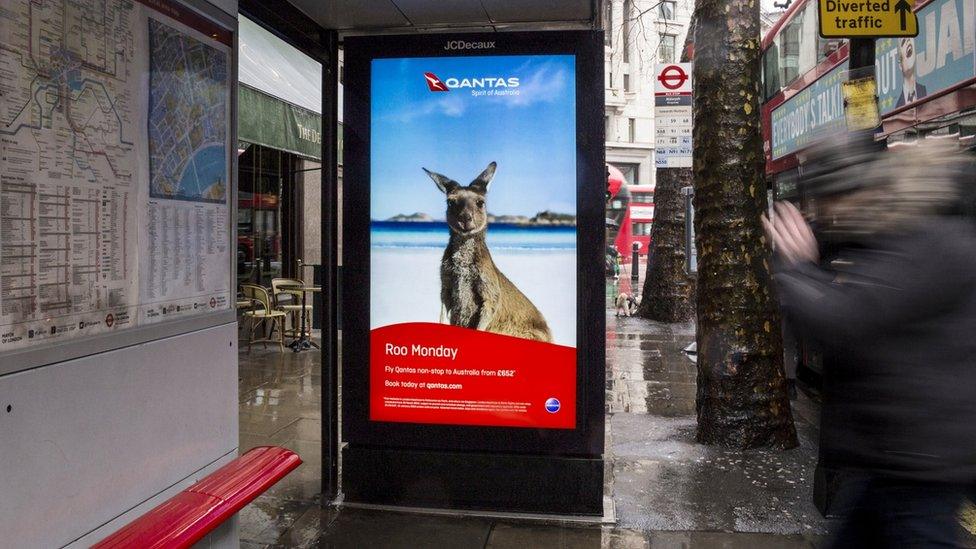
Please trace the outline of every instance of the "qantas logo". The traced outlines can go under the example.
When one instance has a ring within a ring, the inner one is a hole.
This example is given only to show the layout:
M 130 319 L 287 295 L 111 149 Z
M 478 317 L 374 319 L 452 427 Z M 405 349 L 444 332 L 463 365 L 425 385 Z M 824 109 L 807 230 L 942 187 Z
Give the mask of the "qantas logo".
M 430 92 L 446 92 L 453 89 L 462 88 L 482 89 L 487 88 L 517 88 L 520 84 L 519 78 L 515 77 L 504 78 L 500 77 L 460 78 L 450 77 L 443 81 L 433 73 L 425 71 L 424 76 Z
M 437 76 L 430 72 L 427 72 L 423 74 L 425 78 L 430 91 L 433 92 L 446 92 L 450 90 Z

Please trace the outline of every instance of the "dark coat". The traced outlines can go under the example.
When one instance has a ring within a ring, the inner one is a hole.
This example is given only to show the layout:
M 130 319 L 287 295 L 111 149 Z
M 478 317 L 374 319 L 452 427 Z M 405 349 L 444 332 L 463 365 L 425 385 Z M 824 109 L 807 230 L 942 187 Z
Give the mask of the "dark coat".
M 976 226 L 969 219 L 936 217 L 906 234 L 873 237 L 862 247 L 843 247 L 838 253 L 831 272 L 810 264 L 777 272 L 774 276 L 785 313 L 806 337 L 815 339 L 824 351 L 825 381 L 822 420 L 822 452 L 828 465 L 899 478 L 961 482 L 976 481 Z

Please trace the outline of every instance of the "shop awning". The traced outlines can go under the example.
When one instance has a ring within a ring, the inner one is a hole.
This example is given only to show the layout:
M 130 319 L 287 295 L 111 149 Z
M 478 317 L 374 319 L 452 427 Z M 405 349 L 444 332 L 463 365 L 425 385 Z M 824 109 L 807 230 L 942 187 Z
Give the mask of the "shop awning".
M 293 104 L 284 101 L 241 83 L 239 87 L 238 114 L 238 140 L 261 145 L 315 159 L 321 159 L 322 125 L 321 115 Z

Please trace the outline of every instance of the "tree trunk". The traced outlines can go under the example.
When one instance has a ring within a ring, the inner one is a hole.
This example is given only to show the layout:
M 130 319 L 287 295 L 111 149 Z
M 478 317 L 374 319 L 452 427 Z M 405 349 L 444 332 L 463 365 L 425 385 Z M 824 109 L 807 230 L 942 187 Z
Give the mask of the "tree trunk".
M 769 254 L 759 219 L 766 207 L 766 190 L 762 175 L 762 149 L 759 114 L 760 86 L 760 34 L 759 3 L 752 0 L 697 0 L 696 15 L 694 82 L 694 201 L 698 257 L 697 334 L 698 356 L 697 406 L 699 442 L 739 448 L 767 447 L 790 448 L 798 444 L 785 382 L 779 312 L 770 290 Z
M 692 184 L 692 168 L 658 169 L 654 194 L 654 221 L 652 227 L 651 249 L 649 253 L 642 299 L 638 314 L 643 317 L 664 322 L 682 322 L 691 319 L 694 313 L 694 279 L 688 275 L 685 269 L 685 215 L 684 198 L 680 193 L 681 188 Z
M 638 314 L 643 317 L 664 322 L 683 322 L 692 318 L 694 311 L 695 279 L 685 271 L 685 214 L 684 199 L 680 192 L 681 188 L 692 185 L 693 173 L 692 168 L 657 168 L 654 201 L 655 208 L 651 242 L 641 304 Z M 693 13 L 682 51 L 681 62 L 689 62 L 692 56 L 696 19 Z

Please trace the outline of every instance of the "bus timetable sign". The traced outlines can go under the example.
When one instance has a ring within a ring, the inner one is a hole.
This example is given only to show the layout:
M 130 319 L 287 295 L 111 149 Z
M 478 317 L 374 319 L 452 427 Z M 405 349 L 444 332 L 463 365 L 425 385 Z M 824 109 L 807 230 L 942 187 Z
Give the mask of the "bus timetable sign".
M 655 75 L 655 168 L 692 168 L 692 64 L 688 63 L 657 64 Z
M 915 37 L 918 33 L 917 17 L 913 11 L 915 0 L 819 0 L 819 25 L 820 35 L 825 38 L 869 38 L 892 37 Z

